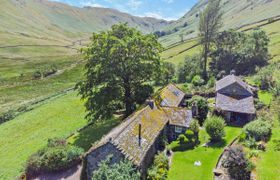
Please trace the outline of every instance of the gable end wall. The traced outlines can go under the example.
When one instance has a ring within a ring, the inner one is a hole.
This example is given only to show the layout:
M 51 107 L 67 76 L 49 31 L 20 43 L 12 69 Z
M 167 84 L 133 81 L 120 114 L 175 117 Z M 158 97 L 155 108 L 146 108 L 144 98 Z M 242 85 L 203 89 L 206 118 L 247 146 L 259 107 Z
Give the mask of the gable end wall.
M 234 83 L 218 91 L 218 93 L 229 95 L 233 95 L 236 94 L 234 95 L 247 96 L 252 96 L 252 95 L 249 91 L 245 89 L 237 83 Z M 233 89 L 237 90 L 236 91 L 234 94 Z

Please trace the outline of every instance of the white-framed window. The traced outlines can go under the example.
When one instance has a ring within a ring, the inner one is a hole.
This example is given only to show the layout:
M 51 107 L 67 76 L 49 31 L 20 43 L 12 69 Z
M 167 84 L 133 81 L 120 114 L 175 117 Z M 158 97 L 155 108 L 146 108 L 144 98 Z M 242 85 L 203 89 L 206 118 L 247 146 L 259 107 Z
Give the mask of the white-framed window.
M 175 127 L 175 132 L 177 133 L 181 133 L 182 131 L 182 127 L 176 126 Z

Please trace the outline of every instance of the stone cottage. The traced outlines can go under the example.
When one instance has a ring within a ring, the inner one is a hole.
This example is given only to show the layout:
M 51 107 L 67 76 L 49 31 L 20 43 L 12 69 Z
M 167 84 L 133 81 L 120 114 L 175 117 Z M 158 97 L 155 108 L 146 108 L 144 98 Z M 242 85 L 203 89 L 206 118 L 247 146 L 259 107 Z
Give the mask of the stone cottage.
M 109 155 L 113 155 L 111 163 L 117 163 L 126 158 L 132 162 L 139 170 L 144 179 L 147 173 L 147 169 L 152 162 L 155 154 L 156 154 L 160 146 L 160 142 L 164 134 L 169 140 L 176 139 L 179 134 L 183 133 L 189 126 L 192 119 L 192 115 L 191 111 L 181 107 L 180 106 L 185 96 L 183 92 L 173 84 L 170 84 L 162 89 L 155 101 L 150 101 L 147 106 L 131 115 L 119 125 L 112 130 L 90 149 L 86 154 L 84 163 L 87 179 L 91 179 L 92 173 L 98 169 L 98 164 Z
M 225 118 L 227 122 L 235 122 L 239 124 L 243 124 L 254 119 L 256 110 L 255 111 L 253 93 L 251 87 L 243 81 L 238 77 L 233 74 L 231 74 L 216 82 L 216 97 L 215 101 L 216 101 L 215 107 L 218 112 L 224 115 Z

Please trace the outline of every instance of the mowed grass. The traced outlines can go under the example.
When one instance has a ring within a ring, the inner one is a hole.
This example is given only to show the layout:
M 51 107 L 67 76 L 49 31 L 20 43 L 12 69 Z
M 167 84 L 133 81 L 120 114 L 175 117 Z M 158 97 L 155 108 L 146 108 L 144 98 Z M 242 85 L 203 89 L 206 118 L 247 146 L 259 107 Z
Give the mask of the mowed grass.
M 0 129 L 0 179 L 13 179 L 21 173 L 28 157 L 46 144 L 49 138 L 60 137 L 65 137 L 69 135 L 77 129 L 89 123 L 84 119 L 85 111 L 83 104 L 75 92 L 71 92 L 61 97 L 51 100 L 31 111 L 25 113 L 8 122 L 1 124 Z
M 270 140 L 267 144 L 266 147 L 266 151 L 261 153 L 259 161 L 258 160 L 256 170 L 257 176 L 257 178 L 261 180 L 274 180 L 279 179 L 280 175 L 280 151 L 276 151 L 275 149 L 277 140 L 280 141 L 280 130 L 279 119 L 275 119 L 274 124 L 274 126 L 272 130 L 272 135 Z
M 207 180 L 213 179 L 213 171 L 220 155 L 223 151 L 224 147 L 234 140 L 234 138 L 240 134 L 241 130 L 240 128 L 232 127 L 225 127 L 226 136 L 224 138 L 224 142 L 216 144 L 212 147 L 205 148 L 205 147 L 200 146 L 208 141 L 208 136 L 203 128 L 200 132 L 200 139 L 201 143 L 194 149 L 181 152 L 175 152 L 172 161 L 171 167 L 168 174 L 168 179 L 171 180 Z M 201 161 L 202 165 L 200 166 L 194 166 L 194 161 Z

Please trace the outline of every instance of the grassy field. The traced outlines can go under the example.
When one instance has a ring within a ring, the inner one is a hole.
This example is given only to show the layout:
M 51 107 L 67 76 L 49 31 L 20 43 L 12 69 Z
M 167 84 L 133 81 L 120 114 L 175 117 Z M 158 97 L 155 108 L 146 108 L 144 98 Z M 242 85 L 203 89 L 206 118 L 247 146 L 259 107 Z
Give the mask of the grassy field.
M 100 122 L 96 124 L 92 125 L 91 125 L 83 130 L 74 134 L 74 135 L 68 138 L 68 142 L 71 144 L 75 145 L 82 148 L 86 151 L 91 147 L 93 143 L 100 139 L 101 139 L 102 136 L 106 134 L 114 127 L 119 124 L 120 120 L 115 118 L 111 118 L 113 119 L 108 120 L 105 122 Z
M 280 129 L 279 122 L 276 123 L 278 124 L 274 126 L 272 134 L 271 140 L 268 142 L 267 147 L 265 152 L 261 153 L 259 163 L 258 161 L 256 170 L 257 174 L 257 178 L 261 180 L 267 180 L 278 179 L 280 175 L 280 168 L 279 164 L 280 160 L 280 151 L 277 151 L 274 149 L 276 145 L 276 140 L 280 141 Z
M 222 153 L 225 146 L 231 142 L 234 138 L 238 136 L 240 132 L 240 128 L 230 127 L 225 127 L 226 135 L 223 142 L 207 148 L 200 146 L 204 143 L 208 141 L 208 137 L 204 129 L 200 131 L 200 140 L 201 142 L 199 146 L 192 150 L 188 150 L 180 152 L 175 152 L 172 161 L 171 167 L 168 174 L 168 180 L 179 180 L 188 179 L 190 180 L 213 179 L 213 170 L 220 154 Z M 194 161 L 201 161 L 202 166 L 194 166 Z
M 83 68 L 82 64 L 78 64 L 72 68 L 66 69 L 62 71 L 57 75 L 39 80 L 29 80 L 25 81 L 16 78 L 12 78 L 2 86 L 0 86 L 0 113 L 6 111 L 10 109 L 16 109 L 21 106 L 29 103 L 49 96 L 58 92 L 74 86 L 82 77 L 83 72 L 82 69 Z
M 60 137 L 65 137 L 79 128 L 87 124 L 87 122 L 84 118 L 85 110 L 80 100 L 74 91 L 56 99 L 46 102 L 39 107 L 31 111 L 25 113 L 8 122 L 1 125 L 0 128 L 0 174 L 1 179 L 12 179 L 19 175 L 28 157 L 46 144 L 49 138 Z

